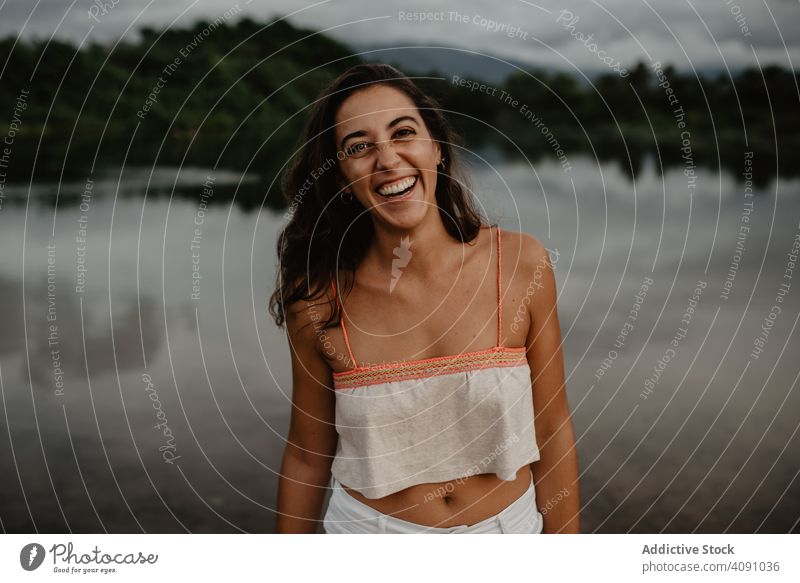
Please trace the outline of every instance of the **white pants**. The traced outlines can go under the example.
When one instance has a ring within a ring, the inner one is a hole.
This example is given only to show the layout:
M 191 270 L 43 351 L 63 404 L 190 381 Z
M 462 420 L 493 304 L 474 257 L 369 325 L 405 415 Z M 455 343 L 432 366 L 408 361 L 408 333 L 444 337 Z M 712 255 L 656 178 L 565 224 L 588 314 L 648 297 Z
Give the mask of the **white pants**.
M 533 479 L 526 492 L 499 513 L 472 525 L 462 525 L 440 528 L 414 523 L 384 514 L 361 502 L 348 493 L 333 476 L 331 482 L 332 493 L 323 523 L 325 534 L 412 533 L 445 534 L 466 533 L 541 534 L 543 529 L 543 517 L 536 507 L 535 490 Z

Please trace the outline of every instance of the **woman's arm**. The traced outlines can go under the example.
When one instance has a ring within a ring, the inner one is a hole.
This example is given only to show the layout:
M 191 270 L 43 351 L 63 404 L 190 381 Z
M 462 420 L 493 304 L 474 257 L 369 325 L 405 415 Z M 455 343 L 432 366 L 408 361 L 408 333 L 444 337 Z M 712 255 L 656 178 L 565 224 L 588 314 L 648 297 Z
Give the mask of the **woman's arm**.
M 531 464 L 537 495 L 537 505 L 544 518 L 544 533 L 579 533 L 579 502 L 578 465 L 573 426 L 568 404 L 565 384 L 561 334 L 557 310 L 557 294 L 553 266 L 547 249 L 532 236 L 523 234 L 521 259 L 524 271 L 528 276 L 528 289 L 534 290 L 529 303 L 529 329 L 526 344 L 532 379 L 536 438 L 540 451 L 540 460 Z
M 291 353 L 293 384 L 290 426 L 279 478 L 277 501 L 276 533 L 315 533 L 318 527 L 323 502 L 331 475 L 330 470 L 338 439 L 335 426 L 335 403 L 330 366 L 319 351 L 318 326 L 319 319 L 327 316 L 319 305 L 300 301 L 287 311 L 286 324 Z M 312 319 L 315 309 L 320 316 Z

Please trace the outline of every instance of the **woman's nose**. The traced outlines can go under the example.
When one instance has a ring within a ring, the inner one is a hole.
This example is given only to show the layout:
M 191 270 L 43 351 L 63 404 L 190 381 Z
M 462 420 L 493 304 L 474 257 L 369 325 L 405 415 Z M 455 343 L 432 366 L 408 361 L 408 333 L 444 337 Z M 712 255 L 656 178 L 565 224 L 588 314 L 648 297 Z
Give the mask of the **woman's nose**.
M 375 143 L 376 154 L 376 165 L 380 168 L 389 168 L 394 166 L 399 162 L 400 158 L 395 149 L 395 144 L 390 140 L 380 142 Z

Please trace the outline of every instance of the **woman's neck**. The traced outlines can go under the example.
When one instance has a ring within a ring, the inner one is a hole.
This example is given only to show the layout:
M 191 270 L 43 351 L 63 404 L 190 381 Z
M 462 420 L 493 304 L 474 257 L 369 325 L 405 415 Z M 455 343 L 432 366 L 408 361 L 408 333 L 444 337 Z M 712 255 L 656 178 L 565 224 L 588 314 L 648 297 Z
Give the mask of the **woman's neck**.
M 390 229 L 376 226 L 372 248 L 368 255 L 370 262 L 377 271 L 397 276 L 398 270 L 405 275 L 423 281 L 442 273 L 443 269 L 449 264 L 451 256 L 466 254 L 462 243 L 453 239 L 446 230 L 437 212 L 436 220 L 421 224 L 413 229 Z M 456 260 L 462 262 L 462 256 Z

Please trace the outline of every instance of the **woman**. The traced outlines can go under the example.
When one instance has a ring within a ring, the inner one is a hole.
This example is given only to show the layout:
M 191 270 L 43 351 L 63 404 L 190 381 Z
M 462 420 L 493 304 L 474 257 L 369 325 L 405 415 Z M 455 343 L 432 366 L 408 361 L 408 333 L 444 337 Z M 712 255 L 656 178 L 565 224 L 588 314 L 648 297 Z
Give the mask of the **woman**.
M 323 523 L 325 533 L 579 532 L 579 496 L 573 428 L 566 397 L 553 270 L 546 249 L 532 236 L 484 224 L 466 190 L 454 177 L 457 164 L 452 132 L 435 102 L 399 71 L 387 65 L 356 65 L 337 78 L 314 104 L 306 131 L 284 186 L 290 205 L 290 221 L 279 238 L 280 282 L 269 304 L 278 325 L 286 323 L 292 358 L 293 390 L 290 428 L 279 479 L 277 532 L 316 532 L 327 487 L 333 490 Z

